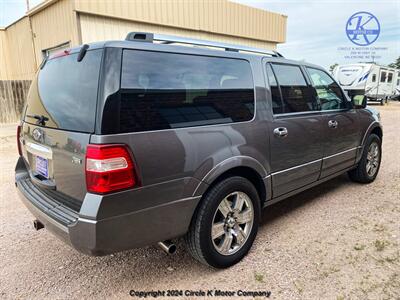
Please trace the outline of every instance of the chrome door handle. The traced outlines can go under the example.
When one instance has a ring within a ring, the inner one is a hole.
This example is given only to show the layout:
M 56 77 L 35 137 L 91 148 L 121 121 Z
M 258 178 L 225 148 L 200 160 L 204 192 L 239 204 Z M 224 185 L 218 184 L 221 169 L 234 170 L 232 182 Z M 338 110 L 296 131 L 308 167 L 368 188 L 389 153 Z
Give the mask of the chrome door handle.
M 335 120 L 329 120 L 328 122 L 328 126 L 331 128 L 337 128 L 338 126 L 338 122 Z
M 283 127 L 277 127 L 279 128 L 275 128 L 273 132 L 275 136 L 280 137 L 285 137 L 288 135 L 288 131 L 287 128 Z

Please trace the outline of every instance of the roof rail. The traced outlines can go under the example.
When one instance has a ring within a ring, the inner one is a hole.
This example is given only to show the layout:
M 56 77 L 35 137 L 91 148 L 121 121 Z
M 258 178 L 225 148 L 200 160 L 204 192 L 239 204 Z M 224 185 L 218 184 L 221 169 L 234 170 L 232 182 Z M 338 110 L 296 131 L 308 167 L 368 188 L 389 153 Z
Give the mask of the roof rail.
M 130 32 L 125 39 L 128 41 L 149 42 L 153 43 L 156 42 L 164 44 L 180 44 L 200 46 L 207 47 L 217 48 L 222 49 L 226 51 L 255 53 L 258 54 L 269 55 L 275 57 L 284 57 L 278 52 L 273 50 L 269 50 L 249 47 L 239 45 L 229 44 L 222 43 L 204 40 L 187 38 L 177 36 L 157 34 L 141 32 Z

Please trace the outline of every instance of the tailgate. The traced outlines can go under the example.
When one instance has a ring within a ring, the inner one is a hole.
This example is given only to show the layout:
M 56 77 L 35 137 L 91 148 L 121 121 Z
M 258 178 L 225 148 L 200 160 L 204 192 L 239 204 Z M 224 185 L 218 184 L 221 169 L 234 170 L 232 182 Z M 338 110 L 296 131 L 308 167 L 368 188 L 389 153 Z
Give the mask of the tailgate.
M 86 194 L 85 171 L 85 155 L 90 136 L 94 131 L 95 123 L 100 69 L 103 49 L 89 49 L 82 59 L 78 59 L 78 49 L 71 51 L 67 50 L 45 60 L 32 83 L 27 98 L 27 103 L 20 134 L 22 153 L 33 184 L 42 191 L 54 191 L 58 199 L 71 198 L 82 202 Z
M 83 201 L 86 192 L 85 173 L 85 159 L 86 147 L 89 142 L 90 134 L 86 133 L 80 133 L 41 127 L 24 122 L 22 128 L 21 136 L 22 148 L 22 153 L 27 165 L 32 181 L 38 188 L 46 190 L 52 190 L 76 199 L 76 200 Z

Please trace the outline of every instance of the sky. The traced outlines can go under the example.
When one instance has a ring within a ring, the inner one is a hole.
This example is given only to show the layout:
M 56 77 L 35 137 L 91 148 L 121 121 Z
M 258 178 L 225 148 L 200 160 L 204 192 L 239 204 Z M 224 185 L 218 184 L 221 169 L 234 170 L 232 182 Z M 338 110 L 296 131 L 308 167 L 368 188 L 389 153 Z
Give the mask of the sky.
M 351 50 L 344 50 L 348 47 L 357 47 L 346 37 L 345 26 L 350 16 L 359 11 L 365 11 L 373 14 L 379 21 L 381 29 L 378 39 L 370 47 L 384 48 L 376 51 L 376 62 L 382 64 L 388 64 L 395 61 L 400 55 L 400 0 L 308 0 L 304 1 L 288 0 L 233 0 L 240 3 L 267 10 L 283 14 L 288 16 L 287 33 L 287 38 L 285 43 L 278 45 L 278 49 L 285 57 L 297 60 L 303 60 L 320 65 L 326 68 L 335 63 L 344 64 L 370 60 L 366 58 L 346 58 L 351 55 Z M 26 0 L 0 0 L 0 26 L 8 25 L 22 16 L 26 10 Z M 29 0 L 31 7 L 41 2 L 41 0 Z
M 320 65 L 326 68 L 335 63 L 343 64 L 372 61 L 364 58 L 346 58 L 352 53 L 345 47 L 359 47 L 351 42 L 348 38 L 345 31 L 347 20 L 355 13 L 362 11 L 370 12 L 378 19 L 381 28 L 379 38 L 368 47 L 388 48 L 381 50 L 376 50 L 376 56 L 382 56 L 374 61 L 385 65 L 395 61 L 400 55 L 400 0 L 376 0 L 372 1 L 348 0 L 343 1 L 321 0 L 317 1 L 271 0 L 264 1 L 246 0 L 234 0 L 237 2 L 266 10 L 280 13 L 288 16 L 286 43 L 278 45 L 278 51 L 287 58 L 298 60 L 302 60 Z
M 4 27 L 12 23 L 17 20 L 24 15 L 27 9 L 27 1 L 25 0 L 0 0 L 0 27 Z M 29 0 L 30 6 L 31 8 L 44 0 Z

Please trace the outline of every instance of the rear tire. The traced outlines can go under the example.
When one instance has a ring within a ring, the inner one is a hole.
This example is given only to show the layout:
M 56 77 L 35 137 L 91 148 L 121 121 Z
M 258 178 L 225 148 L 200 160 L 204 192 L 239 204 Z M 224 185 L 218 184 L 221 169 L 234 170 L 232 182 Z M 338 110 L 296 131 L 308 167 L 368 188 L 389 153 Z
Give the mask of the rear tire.
M 204 264 L 217 268 L 227 268 L 239 262 L 249 251 L 257 234 L 260 215 L 260 200 L 257 191 L 250 181 L 242 177 L 237 176 L 227 178 L 213 186 L 204 196 L 196 211 L 185 239 L 188 250 L 195 259 Z
M 381 146 L 381 139 L 375 134 L 370 134 L 366 142 L 360 162 L 356 168 L 348 172 L 349 177 L 353 181 L 361 183 L 370 183 L 374 181 L 379 171 L 381 160 L 382 155 Z

